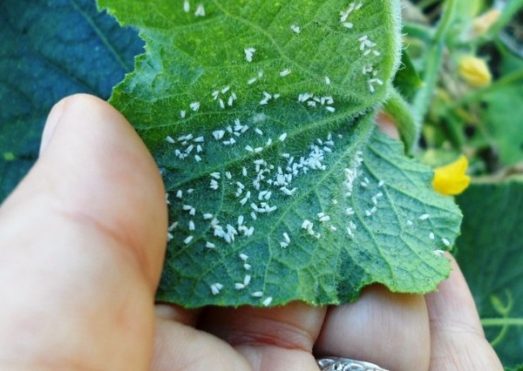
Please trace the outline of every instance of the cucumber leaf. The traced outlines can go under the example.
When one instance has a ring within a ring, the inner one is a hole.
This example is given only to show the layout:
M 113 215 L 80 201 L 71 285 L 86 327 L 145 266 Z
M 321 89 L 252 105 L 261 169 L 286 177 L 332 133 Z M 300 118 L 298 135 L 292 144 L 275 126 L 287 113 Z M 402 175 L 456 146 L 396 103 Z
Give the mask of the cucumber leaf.
M 523 260 L 523 240 L 520 233 L 523 222 L 523 178 L 516 177 L 499 182 L 487 182 L 475 184 L 457 199 L 464 212 L 463 233 L 457 243 L 457 259 L 469 284 L 481 317 L 485 332 L 505 366 L 521 365 L 523 360 L 523 289 L 521 283 Z
M 136 68 L 114 91 L 111 101 L 132 122 L 153 153 L 164 175 L 170 207 L 170 241 L 158 299 L 187 307 L 255 305 L 281 305 L 298 299 L 315 305 L 353 301 L 363 286 L 378 281 L 394 291 L 423 293 L 430 291 L 449 274 L 449 265 L 439 252 L 451 246 L 458 232 L 461 215 L 451 199 L 436 195 L 431 188 L 432 170 L 404 157 L 402 145 L 378 133 L 373 118 L 375 109 L 388 97 L 400 57 L 399 1 L 383 0 L 378 1 L 302 0 L 283 3 L 258 0 L 129 2 L 125 0 L 98 0 L 99 5 L 117 17 L 120 23 L 137 27 L 146 43 L 146 53 L 137 59 Z
M 125 73 L 132 68 L 134 56 L 142 51 L 143 43 L 134 30 L 121 28 L 111 16 L 98 12 L 93 0 L 2 0 L 0 5 L 0 99 L 2 106 L 0 113 L 0 203 L 6 197 L 31 167 L 38 155 L 41 132 L 48 113 L 53 105 L 63 97 L 76 93 L 89 93 L 108 99 L 112 86 L 122 79 Z

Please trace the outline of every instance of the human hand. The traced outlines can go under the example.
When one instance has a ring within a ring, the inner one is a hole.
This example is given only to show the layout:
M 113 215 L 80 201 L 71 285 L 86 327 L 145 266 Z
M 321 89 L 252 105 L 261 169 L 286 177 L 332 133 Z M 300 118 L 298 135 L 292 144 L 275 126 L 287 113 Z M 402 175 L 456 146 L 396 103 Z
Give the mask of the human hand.
M 439 291 L 426 297 L 394 294 L 379 286 L 368 287 L 356 303 L 329 308 L 313 308 L 300 303 L 269 309 L 240 308 L 236 309 L 205 308 L 199 311 L 190 311 L 169 305 L 154 305 L 154 295 L 161 271 L 165 250 L 167 214 L 161 177 L 148 151 L 125 119 L 107 104 L 93 97 L 75 95 L 59 103 L 50 114 L 42 141 L 41 156 L 31 171 L 0 209 L 0 296 L 4 299 L 0 308 L 0 370 L 186 370 L 268 370 L 318 370 L 314 356 L 333 355 L 369 361 L 394 371 L 501 370 L 502 366 L 484 336 L 470 292 L 455 262 L 451 278 L 441 285 Z

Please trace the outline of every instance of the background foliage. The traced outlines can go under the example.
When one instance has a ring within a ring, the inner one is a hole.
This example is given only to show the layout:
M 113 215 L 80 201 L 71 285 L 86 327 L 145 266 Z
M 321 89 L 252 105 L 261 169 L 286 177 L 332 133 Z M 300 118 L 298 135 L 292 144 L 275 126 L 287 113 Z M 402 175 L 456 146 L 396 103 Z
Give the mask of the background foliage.
M 523 270 L 523 240 L 521 236 L 521 226 L 523 222 L 523 177 L 513 177 L 499 182 L 490 180 L 477 183 L 458 199 L 465 216 L 462 236 L 458 243 L 457 257 L 461 267 L 469 282 L 488 337 L 495 346 L 500 356 L 508 364 L 518 364 L 521 360 L 521 351 L 523 347 Z
M 25 174 L 37 158 L 41 130 L 50 109 L 61 98 L 74 93 L 89 93 L 105 98 L 109 98 L 113 86 L 123 78 L 124 74 L 132 69 L 134 56 L 141 52 L 143 43 L 134 30 L 121 28 L 113 18 L 104 13 L 99 13 L 92 0 L 2 0 L 0 6 L 0 202 L 5 197 Z
M 465 215 L 462 236 L 457 244 L 457 257 L 467 277 L 480 311 L 488 337 L 492 341 L 507 367 L 523 364 L 523 319 L 522 302 L 523 248 L 519 232 L 523 217 L 523 181 L 521 177 L 523 157 L 523 70 L 521 26 L 523 2 L 519 0 L 501 1 L 441 1 L 422 0 L 406 3 L 405 39 L 410 62 L 404 56 L 405 66 L 410 72 L 403 71 L 397 85 L 406 87 L 401 92 L 423 116 L 422 140 L 418 154 L 428 164 L 436 165 L 448 162 L 464 152 L 472 161 L 471 171 L 477 180 L 473 186 L 458 199 Z M 41 128 L 50 106 L 62 97 L 75 92 L 94 93 L 107 99 L 112 88 L 132 66 L 133 57 L 142 51 L 142 44 L 134 31 L 122 29 L 106 14 L 98 14 L 91 0 L 5 0 L 0 3 L 0 154 L 0 201 L 4 198 L 36 159 Z M 494 76 L 494 84 L 482 89 L 471 89 L 460 80 L 457 65 L 462 54 L 473 54 L 486 58 Z M 502 15 L 493 27 L 482 35 L 471 36 L 470 31 L 475 19 L 482 13 L 494 7 L 501 9 Z M 420 78 L 426 82 L 413 91 L 407 88 Z

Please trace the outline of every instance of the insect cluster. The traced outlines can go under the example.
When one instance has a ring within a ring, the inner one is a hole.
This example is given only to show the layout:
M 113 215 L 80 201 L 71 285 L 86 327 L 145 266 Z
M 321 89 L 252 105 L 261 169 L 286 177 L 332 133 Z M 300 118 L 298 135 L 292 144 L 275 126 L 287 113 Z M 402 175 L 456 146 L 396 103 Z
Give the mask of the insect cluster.
M 257 104 L 260 110 L 248 120 L 237 118 L 230 123 L 209 132 L 195 130 L 175 137 L 167 134 L 165 141 L 178 160 L 198 163 L 205 162 L 205 156 L 214 156 L 211 149 L 243 148 L 242 167 L 225 165 L 207 174 L 207 189 L 174 189 L 175 200 L 167 200 L 171 207 L 171 215 L 176 215 L 177 220 L 170 225 L 168 239 L 173 240 L 175 230 L 183 234 L 183 248 L 202 248 L 210 253 L 231 247 L 237 255 L 243 271 L 243 277 L 230 288 L 219 282 L 209 282 L 209 295 L 218 296 L 225 290 L 248 291 L 250 296 L 266 306 L 271 305 L 273 298 L 264 289 L 264 282 L 256 282 L 252 273 L 253 264 L 246 253 L 235 247 L 236 242 L 257 238 L 256 221 L 279 212 L 282 204 L 309 191 L 299 187 L 299 179 L 311 173 L 327 171 L 329 158 L 336 150 L 336 141 L 343 139 L 343 134 L 332 132 L 309 143 L 306 152 L 286 151 L 286 143 L 293 138 L 295 133 L 284 131 L 274 134 L 274 128 L 267 128 L 269 120 L 263 109 L 281 98 L 280 94 L 263 90 Z M 339 197 L 332 200 L 332 204 L 340 209 L 345 221 L 341 226 L 327 210 L 313 213 L 302 220 L 301 228 L 282 230 L 277 243 L 281 249 L 292 249 L 297 238 L 321 239 L 325 233 L 342 233 L 351 240 L 356 240 L 363 218 L 370 219 L 380 212 L 380 207 L 388 207 L 386 183 L 373 177 L 365 172 L 364 151 L 356 150 L 344 173 L 344 180 Z M 233 84 L 211 90 L 208 99 L 193 102 L 178 113 L 181 119 L 200 112 L 204 107 L 221 110 L 233 109 L 240 98 Z M 361 72 L 366 77 L 367 90 L 374 95 L 378 86 L 385 85 L 371 59 L 382 56 L 378 45 L 367 34 L 356 39 L 361 56 L 367 62 Z M 327 115 L 336 113 L 336 102 L 333 96 L 302 92 L 295 99 L 309 110 L 324 110 Z M 220 210 L 199 209 L 197 201 L 214 196 L 234 202 L 239 216 L 233 220 L 220 214 Z M 366 6 L 363 1 L 354 1 L 339 12 L 339 27 L 347 32 L 356 32 L 354 15 Z M 240 53 L 244 63 L 255 64 L 259 53 L 257 45 L 246 45 Z M 358 193 L 367 192 L 370 205 L 361 211 L 352 206 L 352 198 L 358 189 Z M 256 74 L 243 83 L 253 91 L 256 84 L 264 78 L 266 71 L 259 70 Z M 299 38 L 304 30 L 298 23 L 289 24 L 289 32 Z M 290 66 L 274 72 L 283 80 L 294 73 Z M 197 17 L 206 16 L 203 4 L 198 4 L 193 14 Z M 191 2 L 184 0 L 183 11 L 187 13 L 192 12 Z M 418 218 L 421 223 L 430 221 L 430 215 L 424 214 Z M 323 83 L 329 87 L 333 82 L 329 76 L 325 76 Z M 405 226 L 415 226 L 411 219 L 405 221 Z M 429 240 L 437 239 L 435 233 L 430 231 Z M 450 242 L 442 237 L 441 242 L 448 246 Z M 442 250 L 435 250 L 435 254 L 442 255 Z M 193 204 L 189 199 L 196 200 Z

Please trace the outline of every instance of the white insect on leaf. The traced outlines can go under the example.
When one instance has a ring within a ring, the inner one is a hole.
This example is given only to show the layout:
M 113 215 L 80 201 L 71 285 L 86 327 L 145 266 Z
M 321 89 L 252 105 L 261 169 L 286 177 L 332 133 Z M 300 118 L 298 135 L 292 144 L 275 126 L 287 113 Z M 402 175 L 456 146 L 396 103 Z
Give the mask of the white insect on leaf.
M 253 60 L 256 52 L 256 48 L 252 47 L 248 47 L 244 49 L 245 59 L 247 62 L 251 63 Z
M 203 4 L 199 4 L 196 9 L 195 14 L 196 17 L 204 17 L 206 15 L 204 6 Z
M 281 76 L 279 77 L 285 77 L 290 75 L 291 73 L 291 69 L 287 68 L 287 69 L 282 70 L 279 75 Z
M 200 108 L 200 102 L 192 102 L 190 105 L 191 110 L 194 110 L 192 111 L 197 112 Z
M 183 7 L 183 9 L 185 13 L 189 13 L 190 12 L 190 8 L 191 8 L 189 0 L 184 0 Z
M 220 283 L 214 283 L 210 285 L 211 293 L 214 295 L 218 295 L 223 288 L 224 286 Z
M 262 303 L 266 307 L 270 306 L 273 300 L 273 298 L 272 297 L 268 297 L 264 299 Z
M 301 32 L 301 28 L 300 26 L 296 24 L 292 24 L 290 27 L 291 30 L 296 34 L 300 34 Z
M 272 98 L 273 100 L 273 95 L 265 91 L 261 94 L 263 94 L 263 97 L 261 101 L 260 99 L 259 105 L 267 105 Z

